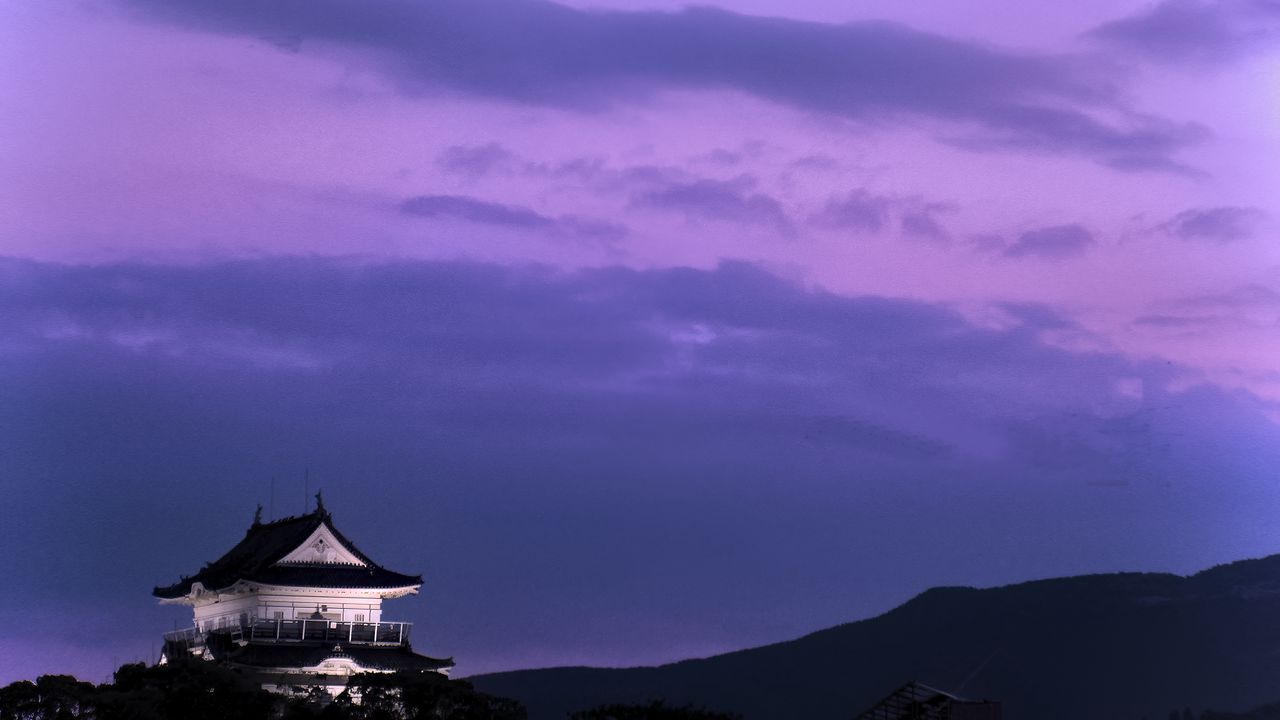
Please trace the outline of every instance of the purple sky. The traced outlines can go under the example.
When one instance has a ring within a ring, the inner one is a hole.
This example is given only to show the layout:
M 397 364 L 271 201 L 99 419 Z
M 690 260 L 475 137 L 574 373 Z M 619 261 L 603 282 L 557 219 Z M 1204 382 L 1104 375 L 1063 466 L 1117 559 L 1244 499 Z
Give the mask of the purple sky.
M 548 664 L 648 664 L 775 641 L 883 611 L 931 584 L 995 584 L 1062 574 L 1130 569 L 1183 571 L 1280 550 L 1280 366 L 1280 6 L 1274 0 L 1101 2 L 748 0 L 687 7 L 681 2 L 473 0 L 69 0 L 0 5 L 0 538 L 8 560 L 0 607 L 0 682 L 59 670 L 101 681 L 117 663 L 144 657 L 184 612 L 154 606 L 148 590 L 194 571 L 238 540 L 276 477 L 276 515 L 301 510 L 303 468 L 324 489 L 339 526 L 379 562 L 427 577 L 423 597 L 394 602 L 387 612 L 417 622 L 418 650 L 457 657 L 459 674 Z

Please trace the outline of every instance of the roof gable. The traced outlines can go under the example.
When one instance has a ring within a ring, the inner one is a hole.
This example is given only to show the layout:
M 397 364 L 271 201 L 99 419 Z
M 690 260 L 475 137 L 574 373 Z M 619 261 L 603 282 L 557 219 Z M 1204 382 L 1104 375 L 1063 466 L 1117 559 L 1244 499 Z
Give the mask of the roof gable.
M 231 587 L 240 580 L 304 587 L 385 588 L 415 588 L 422 583 L 421 577 L 406 575 L 383 568 L 364 554 L 332 525 L 330 514 L 319 504 L 311 514 L 262 523 L 256 519 L 242 540 L 219 559 L 202 567 L 195 575 L 185 577 L 171 586 L 154 588 L 153 595 L 164 600 L 176 601 L 189 596 L 195 583 L 199 583 L 208 591 L 216 591 Z
M 275 565 L 300 564 L 328 564 L 355 565 L 367 568 L 369 564 L 348 547 L 345 538 L 340 539 L 326 519 L 306 539 L 290 552 L 272 564 Z

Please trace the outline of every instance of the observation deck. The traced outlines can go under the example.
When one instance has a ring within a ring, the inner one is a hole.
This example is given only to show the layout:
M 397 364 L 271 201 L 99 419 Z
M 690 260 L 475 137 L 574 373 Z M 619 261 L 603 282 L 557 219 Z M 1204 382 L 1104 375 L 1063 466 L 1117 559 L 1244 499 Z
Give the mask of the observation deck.
M 271 644 L 279 643 L 302 644 L 342 643 L 346 645 L 388 647 L 408 646 L 412 623 L 405 622 L 349 623 L 324 619 L 302 619 L 286 620 L 254 619 L 245 623 L 204 631 L 194 627 L 171 631 L 164 634 L 165 645 L 177 645 L 189 651 L 200 649 L 208 644 L 211 636 L 220 636 L 234 643 Z

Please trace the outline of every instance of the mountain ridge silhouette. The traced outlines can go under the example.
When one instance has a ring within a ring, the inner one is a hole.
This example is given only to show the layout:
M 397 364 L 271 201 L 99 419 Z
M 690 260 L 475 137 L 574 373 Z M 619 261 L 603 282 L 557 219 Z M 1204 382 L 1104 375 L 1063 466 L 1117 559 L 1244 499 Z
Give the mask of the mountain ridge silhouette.
M 1242 711 L 1280 699 L 1280 554 L 1218 565 L 1187 576 L 1168 573 L 1121 572 L 1042 579 L 986 588 L 947 586 L 930 588 L 881 615 L 835 626 L 786 641 L 652 667 L 616 668 L 560 667 L 478 675 L 467 678 L 483 691 L 521 700 L 529 708 L 530 720 L 560 720 L 568 712 L 612 702 L 642 702 L 658 699 L 742 714 L 748 720 L 849 719 L 906 681 L 915 680 L 970 698 L 1000 700 L 1009 719 L 1064 720 L 1133 720 L 1165 718 L 1172 709 Z

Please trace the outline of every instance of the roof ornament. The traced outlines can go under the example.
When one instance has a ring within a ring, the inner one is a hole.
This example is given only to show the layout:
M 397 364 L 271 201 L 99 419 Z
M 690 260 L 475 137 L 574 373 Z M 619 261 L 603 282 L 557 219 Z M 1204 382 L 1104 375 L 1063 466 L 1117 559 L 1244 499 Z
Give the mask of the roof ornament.
M 322 489 L 315 494 L 316 504 L 316 513 L 322 516 L 327 516 L 328 514 L 324 505 L 322 494 Z
M 253 521 L 253 526 L 258 526 L 262 524 L 262 517 L 263 507 L 260 502 L 257 506 L 255 514 Z

